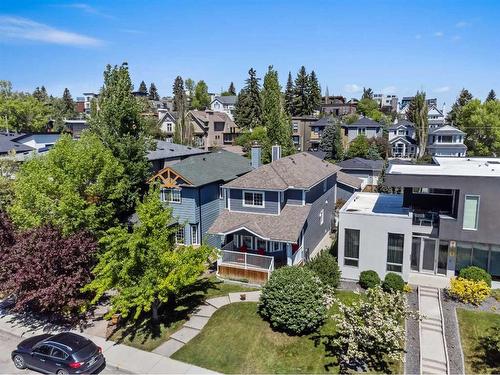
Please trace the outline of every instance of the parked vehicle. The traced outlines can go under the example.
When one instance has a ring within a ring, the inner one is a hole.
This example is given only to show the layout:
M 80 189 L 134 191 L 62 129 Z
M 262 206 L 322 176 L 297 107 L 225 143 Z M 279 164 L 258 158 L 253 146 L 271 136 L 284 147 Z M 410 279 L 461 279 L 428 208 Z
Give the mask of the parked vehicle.
M 17 369 L 23 369 L 27 368 L 46 373 L 50 373 L 62 375 L 67 374 L 93 373 L 105 364 L 105 359 L 102 353 L 102 349 L 96 345 L 90 340 L 77 334 L 69 332 L 65 332 L 54 335 L 48 334 L 38 335 L 24 340 L 18 345 L 17 349 L 12 352 L 11 357 Z

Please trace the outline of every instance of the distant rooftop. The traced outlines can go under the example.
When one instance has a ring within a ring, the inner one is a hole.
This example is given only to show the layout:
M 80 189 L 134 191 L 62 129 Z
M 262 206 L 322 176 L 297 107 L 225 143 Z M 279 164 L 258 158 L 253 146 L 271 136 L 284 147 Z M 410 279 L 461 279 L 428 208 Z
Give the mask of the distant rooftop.
M 356 192 L 342 208 L 341 212 L 355 213 L 377 215 L 399 215 L 409 217 L 409 210 L 403 207 L 403 195 L 399 194 L 384 194 L 374 193 Z
M 492 158 L 482 157 L 478 158 L 456 157 L 434 157 L 435 164 L 423 165 L 411 165 L 391 164 L 386 174 L 430 175 L 453 176 L 495 177 L 500 177 L 500 158 Z
M 208 152 L 198 148 L 192 147 L 164 141 L 165 140 L 155 140 L 156 144 L 156 149 L 148 151 L 147 159 L 151 161 L 156 160 L 167 159 L 186 156 L 193 155 L 203 154 Z

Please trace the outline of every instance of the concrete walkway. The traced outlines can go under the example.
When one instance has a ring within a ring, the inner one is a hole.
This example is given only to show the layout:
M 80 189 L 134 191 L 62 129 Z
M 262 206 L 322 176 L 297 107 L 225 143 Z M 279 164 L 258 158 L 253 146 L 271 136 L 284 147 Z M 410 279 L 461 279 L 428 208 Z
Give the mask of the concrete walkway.
M 421 372 L 424 374 L 448 374 L 449 370 L 446 344 L 444 334 L 444 325 L 439 296 L 439 290 L 435 288 L 423 286 L 419 286 L 418 290 L 419 296 L 419 308 L 420 312 L 423 317 L 420 326 L 420 342 L 421 364 Z
M 170 339 L 155 349 L 152 352 L 164 356 L 169 357 L 198 335 L 203 328 L 208 322 L 211 317 L 218 309 L 231 303 L 239 302 L 258 302 L 260 297 L 261 291 L 252 291 L 250 292 L 246 292 L 230 293 L 226 296 L 217 297 L 206 300 L 206 302 L 198 307 L 188 321 L 184 324 L 182 328 L 170 336 Z M 246 298 L 244 301 L 241 300 L 241 294 L 245 294 Z
M 74 330 L 73 332 L 87 337 L 97 345 L 101 347 L 104 355 L 108 364 L 129 373 L 148 374 L 217 374 L 215 372 L 199 367 L 178 361 L 172 359 L 155 353 L 144 351 L 95 336 Z M 49 332 L 56 332 L 61 331 L 61 327 L 54 327 L 48 329 L 47 326 L 41 327 L 35 322 L 28 322 L 14 315 L 5 314 L 7 315 L 0 315 L 0 330 L 4 331 L 19 337 L 29 337 Z

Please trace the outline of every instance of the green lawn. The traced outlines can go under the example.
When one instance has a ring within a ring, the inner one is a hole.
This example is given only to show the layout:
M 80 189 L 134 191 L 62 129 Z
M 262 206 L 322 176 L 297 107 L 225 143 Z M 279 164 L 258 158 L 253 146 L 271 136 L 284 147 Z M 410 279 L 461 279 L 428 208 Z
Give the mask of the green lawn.
M 465 369 L 465 373 L 500 373 L 500 360 L 497 358 L 492 358 L 485 353 L 484 346 L 484 339 L 487 335 L 489 329 L 496 325 L 500 326 L 500 314 L 462 309 L 457 309 L 457 314 L 460 330 L 462 348 L 464 353 Z
M 219 309 L 212 317 L 201 333 L 172 356 L 173 358 L 224 373 L 323 373 L 327 372 L 338 373 L 338 367 L 334 364 L 335 358 L 326 356 L 324 345 L 317 341 L 318 335 L 314 334 L 303 336 L 290 336 L 286 334 L 273 331 L 268 324 L 257 314 L 257 303 L 235 303 Z M 336 295 L 345 302 L 357 300 L 361 297 L 353 292 L 340 292 Z M 335 333 L 335 323 L 329 319 L 322 328 L 320 334 L 328 335 Z M 401 372 L 398 366 L 393 372 Z
M 149 351 L 153 350 L 168 339 L 170 335 L 182 327 L 189 317 L 193 310 L 206 299 L 226 295 L 232 292 L 250 291 L 256 289 L 243 285 L 223 282 L 214 277 L 202 279 L 186 291 L 183 296 L 170 306 L 165 306 L 160 312 L 160 320 L 159 324 L 152 324 L 148 314 L 137 321 L 126 321 L 111 335 L 110 339 L 118 342 L 144 350 Z

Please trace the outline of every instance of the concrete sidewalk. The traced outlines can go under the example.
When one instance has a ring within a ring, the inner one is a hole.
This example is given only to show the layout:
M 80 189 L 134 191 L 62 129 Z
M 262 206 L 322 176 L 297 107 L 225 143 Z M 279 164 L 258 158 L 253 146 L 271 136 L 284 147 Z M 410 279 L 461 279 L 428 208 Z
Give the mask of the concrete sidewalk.
M 216 374 L 216 372 L 182 362 L 157 354 L 140 350 L 92 335 L 82 333 L 76 330 L 72 331 L 90 339 L 102 349 L 105 357 L 108 364 L 126 372 L 145 374 Z M 48 329 L 45 327 L 40 327 L 30 323 L 23 322 L 23 319 L 13 315 L 5 314 L 7 315 L 0 315 L 0 330 L 5 331 L 11 334 L 21 337 L 28 337 L 49 332 L 60 332 L 62 328 L 55 326 Z

